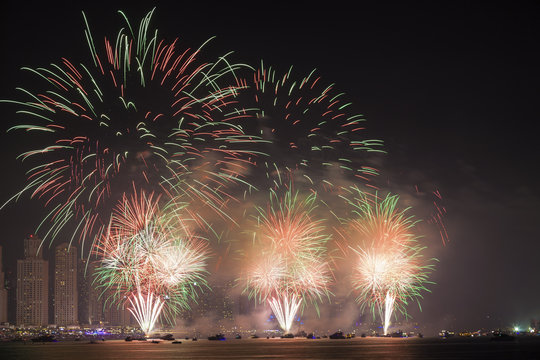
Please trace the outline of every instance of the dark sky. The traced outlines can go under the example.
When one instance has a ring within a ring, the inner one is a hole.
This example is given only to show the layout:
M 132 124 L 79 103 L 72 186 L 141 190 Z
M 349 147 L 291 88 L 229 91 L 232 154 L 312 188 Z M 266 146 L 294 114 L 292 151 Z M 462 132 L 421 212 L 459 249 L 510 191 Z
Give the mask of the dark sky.
M 437 283 L 423 301 L 423 313 L 411 310 L 416 319 L 433 325 L 475 328 L 517 324 L 527 325 L 530 317 L 540 318 L 540 240 L 537 229 L 540 220 L 538 183 L 540 152 L 537 148 L 537 129 L 539 97 L 539 4 L 533 1 L 490 2 L 452 1 L 395 1 L 362 2 L 354 10 L 349 3 L 332 1 L 317 5 L 277 5 L 273 2 L 244 5 L 232 2 L 217 6 L 207 2 L 194 5 L 171 5 L 177 2 L 159 1 L 153 21 L 167 39 L 179 37 L 194 47 L 215 34 L 213 47 L 218 55 L 233 49 L 235 59 L 254 64 L 262 58 L 265 62 L 294 66 L 303 73 L 317 67 L 320 75 L 348 94 L 367 119 L 369 132 L 386 143 L 387 156 L 383 166 L 384 176 L 399 178 L 408 183 L 429 182 L 441 189 L 449 214 L 446 219 L 451 241 L 437 253 L 440 263 L 432 279 Z M 55 1 L 37 3 L 10 0 L 3 8 L 1 16 L 2 36 L 1 99 L 14 98 L 16 86 L 25 86 L 19 67 L 46 65 L 62 57 L 87 59 L 81 10 L 85 10 L 93 25 L 107 27 L 103 32 L 114 33 L 121 20 L 115 11 L 123 8 L 131 19 L 138 19 L 155 5 L 108 1 L 103 4 Z M 0 212 L 0 223 L 3 229 L 0 241 L 9 266 L 21 252 L 21 240 L 34 229 L 32 202 L 24 202 Z M 22 178 L 22 166 L 14 160 L 16 143 L 11 136 L 2 135 L 2 148 L 5 171 L 1 201 L 7 200 L 17 188 Z M 9 123 L 14 109 L 2 105 L 1 115 L 4 123 Z

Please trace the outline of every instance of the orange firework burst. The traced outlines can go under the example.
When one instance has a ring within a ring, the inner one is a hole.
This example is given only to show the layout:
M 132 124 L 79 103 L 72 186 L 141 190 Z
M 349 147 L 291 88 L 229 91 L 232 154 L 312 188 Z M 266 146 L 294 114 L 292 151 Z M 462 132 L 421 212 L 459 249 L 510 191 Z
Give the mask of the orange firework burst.
M 367 194 L 356 188 L 351 188 L 351 199 L 345 199 L 352 206 L 354 217 L 347 221 L 350 233 L 349 238 L 350 243 L 349 248 L 353 250 L 356 264 L 353 268 L 353 287 L 358 293 L 357 300 L 363 309 L 369 306 L 374 316 L 378 312 L 384 325 L 384 333 L 387 333 L 391 318 L 395 307 L 407 316 L 406 307 L 409 299 L 414 299 L 419 303 L 422 291 L 429 291 L 425 286 L 428 282 L 428 275 L 433 271 L 433 264 L 423 258 L 424 247 L 419 244 L 418 236 L 413 232 L 416 224 L 414 217 L 407 214 L 408 209 L 398 209 L 397 205 L 399 200 L 398 195 L 388 195 L 381 199 L 376 195 Z
M 301 200 L 299 193 L 292 190 L 290 186 L 285 188 L 284 194 L 280 195 L 281 188 L 270 192 L 270 200 L 266 207 L 257 207 L 258 215 L 256 219 L 255 244 L 253 256 L 255 262 L 248 271 L 246 278 L 246 291 L 260 302 L 267 301 L 272 309 L 284 331 L 289 332 L 294 317 L 300 306 L 307 298 L 315 304 L 328 294 L 328 287 L 330 283 L 330 269 L 326 257 L 326 244 L 329 239 L 321 220 L 316 218 L 315 213 L 317 199 L 314 193 Z

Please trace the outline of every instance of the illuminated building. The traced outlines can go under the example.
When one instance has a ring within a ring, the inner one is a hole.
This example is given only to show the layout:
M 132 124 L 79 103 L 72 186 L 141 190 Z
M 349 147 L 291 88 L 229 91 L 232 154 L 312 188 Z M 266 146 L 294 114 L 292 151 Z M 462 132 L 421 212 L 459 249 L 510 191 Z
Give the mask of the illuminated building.
M 218 316 L 221 320 L 229 321 L 233 322 L 237 313 L 235 305 L 235 298 L 233 294 L 234 280 L 230 280 L 225 282 L 224 282 L 220 290 L 221 296 L 219 297 Z
M 55 248 L 55 267 L 54 290 L 54 321 L 56 325 L 61 326 L 73 325 L 78 323 L 78 313 L 77 264 L 77 255 L 76 248 L 72 246 L 70 247 L 68 243 L 62 243 Z
M 208 319 L 218 328 L 232 325 L 239 312 L 238 310 L 237 297 L 233 294 L 234 280 L 225 280 L 221 279 L 221 281 L 217 281 L 209 285 L 211 290 L 205 291 L 195 303 L 190 304 L 190 308 L 182 311 L 179 317 L 184 321 L 190 324 L 200 319 Z
M 40 247 L 41 241 L 38 237 L 31 235 L 24 240 L 24 259 L 17 260 L 16 319 L 17 325 L 32 326 L 44 326 L 48 324 L 48 261 L 42 259 L 42 251 Z

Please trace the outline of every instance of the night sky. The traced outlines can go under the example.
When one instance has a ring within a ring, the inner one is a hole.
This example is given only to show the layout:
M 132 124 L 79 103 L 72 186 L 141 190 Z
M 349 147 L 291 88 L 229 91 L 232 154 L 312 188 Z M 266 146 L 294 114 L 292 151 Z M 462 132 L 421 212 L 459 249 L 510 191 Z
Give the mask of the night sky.
M 531 318 L 540 318 L 540 240 L 537 227 L 540 222 L 539 151 L 536 131 L 539 111 L 539 67 L 540 4 L 532 1 L 495 2 L 445 1 L 362 2 L 354 10 L 350 4 L 333 1 L 320 5 L 275 5 L 272 1 L 253 5 L 214 5 L 208 2 L 182 6 L 160 0 L 153 18 L 154 24 L 166 39 L 178 38 L 195 47 L 216 34 L 212 47 L 217 56 L 233 49 L 235 60 L 256 65 L 260 59 L 285 66 L 293 65 L 302 74 L 317 68 L 320 75 L 346 93 L 367 119 L 368 134 L 384 141 L 388 153 L 380 167 L 383 176 L 405 188 L 417 184 L 431 184 L 441 191 L 448 214 L 446 222 L 450 240 L 445 247 L 434 237 L 435 256 L 441 261 L 431 279 L 436 283 L 422 301 L 423 311 L 410 307 L 413 318 L 436 328 L 451 327 L 455 329 L 516 325 L 527 326 Z M 103 5 L 52 1 L 31 5 L 22 1 L 8 1 L 1 15 L 2 36 L 1 99 L 11 99 L 17 96 L 15 87 L 28 85 L 32 78 L 18 70 L 22 66 L 43 66 L 63 58 L 88 60 L 81 10 L 85 10 L 93 28 L 104 26 L 103 32 L 115 34 L 122 19 L 115 10 L 123 9 L 134 23 L 155 5 L 150 1 L 146 5 L 110 1 Z M 15 259 L 22 255 L 22 240 L 39 222 L 39 211 L 30 200 L 3 209 L 0 215 L 5 266 L 14 271 Z M 15 158 L 25 138 L 16 133 L 5 135 L 5 130 L 13 123 L 15 107 L 2 104 L 0 113 L 3 121 L 1 140 L 4 168 L 0 201 L 5 202 L 24 182 L 23 168 Z

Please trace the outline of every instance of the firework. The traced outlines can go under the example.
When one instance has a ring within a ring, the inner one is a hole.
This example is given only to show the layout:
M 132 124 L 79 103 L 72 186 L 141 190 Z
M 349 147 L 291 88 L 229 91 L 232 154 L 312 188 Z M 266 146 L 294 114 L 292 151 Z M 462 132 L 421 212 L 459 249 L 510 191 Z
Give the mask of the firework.
M 262 158 L 258 160 L 259 167 L 266 170 L 268 176 L 273 173 L 287 169 L 300 173 L 310 181 L 312 188 L 319 185 L 334 187 L 331 181 L 335 181 L 338 175 L 355 182 L 369 183 L 371 177 L 378 174 L 376 169 L 369 165 L 369 157 L 374 153 L 382 152 L 382 141 L 365 138 L 365 120 L 363 115 L 354 113 L 351 102 L 346 99 L 346 95 L 338 91 L 333 84 L 325 84 L 315 70 L 304 76 L 298 76 L 291 66 L 287 71 L 281 72 L 271 66 L 267 66 L 261 61 L 260 66 L 244 78 L 240 84 L 243 103 L 249 108 L 254 108 L 257 116 L 257 128 L 250 130 L 268 142 L 264 152 L 270 154 L 270 158 Z M 326 181 L 314 181 L 310 178 L 316 173 Z
M 361 304 L 361 308 L 369 307 L 373 315 L 379 314 L 386 336 L 395 308 L 407 316 L 406 307 L 411 299 L 415 299 L 420 307 L 419 301 L 422 297 L 421 291 L 430 291 L 424 286 L 429 283 L 428 277 L 433 269 L 432 261 L 424 259 L 423 255 L 425 248 L 420 243 L 414 229 L 417 222 L 414 217 L 407 214 L 409 209 L 400 210 L 397 206 L 399 199 L 398 195 L 388 195 L 381 199 L 376 195 L 372 196 L 352 187 L 351 191 L 352 199 L 346 199 L 352 207 L 354 216 L 348 223 L 351 238 L 349 247 L 354 251 L 356 265 L 353 269 L 353 287 L 358 293 L 357 301 Z
M 251 298 L 255 298 L 259 302 L 267 302 L 274 313 L 281 327 L 285 332 L 289 332 L 295 315 L 302 304 L 309 300 L 315 305 L 329 294 L 330 274 L 329 266 L 326 260 L 326 243 L 329 237 L 326 233 L 322 220 L 317 219 L 315 212 L 317 199 L 315 193 L 303 198 L 290 187 L 283 189 L 271 190 L 270 195 L 270 200 L 265 207 L 257 207 L 256 228 L 254 235 L 254 247 L 252 255 L 256 263 L 251 266 L 246 275 L 246 290 Z
M 98 238 L 106 229 L 110 206 L 120 199 L 126 187 L 133 182 L 138 188 L 166 193 L 171 196 L 186 195 L 219 211 L 230 196 L 224 190 L 228 184 L 237 182 L 254 152 L 250 148 L 257 138 L 245 134 L 239 124 L 249 116 L 235 105 L 238 87 L 230 85 L 236 82 L 234 72 L 241 66 L 229 62 L 226 55 L 211 61 L 201 60 L 206 43 L 195 49 L 181 47 L 176 39 L 171 42 L 158 38 L 158 31 L 150 26 L 153 10 L 141 20 L 137 29 L 121 11 L 125 26 L 115 35 L 96 42 L 83 12 L 89 55 L 86 61 L 76 62 L 65 58 L 49 67 L 23 68 L 42 81 L 39 90 L 33 91 L 19 88 L 24 100 L 5 100 L 18 106 L 21 122 L 9 130 L 24 131 L 29 138 L 24 142 L 36 146 L 18 156 L 29 165 L 27 184 L 10 201 L 18 198 L 24 193 L 43 200 L 49 212 L 41 225 L 50 224 L 43 239 L 52 239 L 69 223 L 73 223 L 80 241 L 96 233 Z
M 147 334 L 151 332 L 155 323 L 164 309 L 164 316 L 172 322 L 180 310 L 189 308 L 189 301 L 195 299 L 200 288 L 206 284 L 204 277 L 208 255 L 206 243 L 201 239 L 190 233 L 188 225 L 184 219 L 178 217 L 178 212 L 172 216 L 161 211 L 158 205 L 159 197 L 154 198 L 153 194 L 147 195 L 143 192 L 140 196 L 134 195 L 130 198 L 124 195 L 122 202 L 117 206 L 110 221 L 106 233 L 98 244 L 96 252 L 101 264 L 97 272 L 97 279 L 104 291 L 113 290 L 115 301 L 127 298 L 130 305 L 129 310 L 138 322 L 143 332 Z

